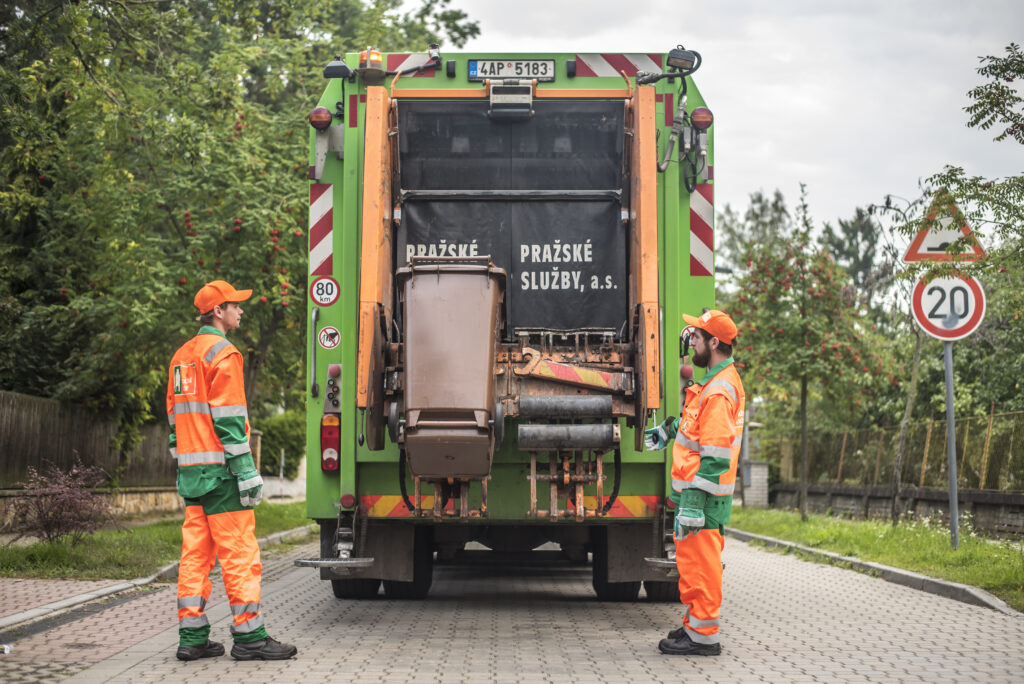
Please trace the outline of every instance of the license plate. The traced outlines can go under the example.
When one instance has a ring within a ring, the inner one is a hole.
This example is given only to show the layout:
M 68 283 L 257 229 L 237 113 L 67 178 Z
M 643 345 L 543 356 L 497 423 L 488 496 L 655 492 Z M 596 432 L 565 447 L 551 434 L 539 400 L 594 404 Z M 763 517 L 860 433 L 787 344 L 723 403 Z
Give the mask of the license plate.
M 554 60 L 491 60 L 480 59 L 468 61 L 469 80 L 497 79 L 504 78 L 538 79 L 540 81 L 553 81 L 555 77 Z

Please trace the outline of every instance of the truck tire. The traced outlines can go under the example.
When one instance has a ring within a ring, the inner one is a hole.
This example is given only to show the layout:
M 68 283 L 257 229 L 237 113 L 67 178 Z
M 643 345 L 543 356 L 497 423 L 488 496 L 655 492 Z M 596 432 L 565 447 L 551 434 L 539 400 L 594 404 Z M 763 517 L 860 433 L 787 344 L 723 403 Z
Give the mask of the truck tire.
M 432 584 L 432 578 L 434 557 L 433 540 L 432 532 L 429 528 L 420 526 L 416 529 L 414 537 L 413 562 L 413 581 L 383 580 L 384 593 L 387 598 L 397 600 L 422 600 L 426 597 Z
M 645 580 L 643 583 L 648 600 L 654 602 L 680 602 L 678 582 L 674 581 L 657 581 Z
M 369 599 L 378 597 L 381 580 L 377 579 L 363 578 L 354 578 L 352 579 L 332 579 L 331 582 L 333 592 L 336 598 L 343 599 Z
M 332 590 L 336 598 L 343 599 L 367 599 L 377 597 L 381 580 L 365 578 L 351 578 L 349 579 L 331 579 Z M 337 520 L 320 520 L 320 553 L 322 558 L 332 558 L 338 556 L 333 547 L 337 527 Z
M 641 585 L 641 581 L 613 582 L 608 582 L 608 553 L 607 530 L 595 529 L 592 539 L 592 553 L 593 557 L 592 578 L 592 585 L 599 601 L 618 602 L 633 602 L 637 600 Z

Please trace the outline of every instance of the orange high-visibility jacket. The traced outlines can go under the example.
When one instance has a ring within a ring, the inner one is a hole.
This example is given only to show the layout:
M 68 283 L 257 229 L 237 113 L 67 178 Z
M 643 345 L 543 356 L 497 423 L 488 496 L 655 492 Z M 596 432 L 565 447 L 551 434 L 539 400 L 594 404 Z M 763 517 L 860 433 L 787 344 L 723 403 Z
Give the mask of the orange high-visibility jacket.
M 169 441 L 170 452 L 178 461 L 178 493 L 186 498 L 196 498 L 211 491 L 222 480 L 233 479 L 227 464 L 228 459 L 250 454 L 248 441 L 249 427 L 243 375 L 243 360 L 240 352 L 215 327 L 205 326 L 175 353 L 170 364 L 166 407 L 171 430 Z
M 679 491 L 693 487 L 709 493 L 709 504 L 713 497 L 732 499 L 744 425 L 745 393 L 733 360 L 729 358 L 710 370 L 703 380 L 687 388 L 684 408 L 673 448 L 673 460 L 671 474 L 673 491 Z M 716 504 L 721 505 L 726 501 L 718 500 Z

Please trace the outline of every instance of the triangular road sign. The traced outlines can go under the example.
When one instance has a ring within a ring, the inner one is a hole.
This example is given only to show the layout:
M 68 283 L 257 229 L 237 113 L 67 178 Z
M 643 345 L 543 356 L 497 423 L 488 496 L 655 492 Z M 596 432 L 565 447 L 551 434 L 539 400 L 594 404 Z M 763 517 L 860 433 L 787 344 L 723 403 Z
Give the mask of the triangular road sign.
M 903 258 L 906 263 L 921 261 L 975 261 L 984 257 L 985 253 L 960 211 L 948 195 L 940 193 L 933 202 L 923 228 L 916 234 Z M 969 250 L 958 254 L 949 254 L 946 250 L 949 244 L 965 236 L 970 239 Z M 960 227 L 955 226 L 954 216 L 961 221 Z

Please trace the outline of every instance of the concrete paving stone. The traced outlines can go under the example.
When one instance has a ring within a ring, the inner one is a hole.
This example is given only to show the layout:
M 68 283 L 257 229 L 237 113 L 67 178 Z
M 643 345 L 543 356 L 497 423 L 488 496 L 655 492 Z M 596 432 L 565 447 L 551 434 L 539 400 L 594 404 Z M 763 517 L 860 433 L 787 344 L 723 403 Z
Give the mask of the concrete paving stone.
M 555 568 L 548 573 L 531 566 L 492 569 L 437 565 L 430 599 L 420 602 L 336 600 L 312 570 L 291 568 L 287 556 L 264 564 L 269 570 L 262 601 L 270 633 L 300 647 L 298 659 L 245 670 L 269 681 L 303 681 L 339 678 L 371 681 L 450 680 L 511 682 L 640 681 L 680 683 L 680 679 L 736 682 L 759 681 L 977 681 L 978 660 L 986 662 L 985 684 L 1019 680 L 1024 667 L 1024 620 L 924 593 L 859 574 L 768 552 L 729 540 L 724 554 L 727 562 L 721 657 L 697 659 L 662 656 L 656 650 L 658 639 L 681 622 L 682 608 L 677 604 L 612 604 L 593 601 L 588 568 Z M 198 668 L 173 660 L 177 633 L 173 612 L 174 592 L 169 590 L 165 603 L 139 604 L 139 610 L 109 615 L 103 626 L 119 634 L 121 651 L 83 671 L 60 677 L 72 682 L 217 682 L 237 679 L 239 665 L 227 657 L 207 660 Z M 209 611 L 215 637 L 228 642 L 230 617 L 225 604 Z M 81 640 L 102 638 L 86 629 L 73 628 L 62 638 Z M 973 635 L 959 645 L 948 638 L 949 624 Z M 315 543 L 291 548 L 293 556 L 316 554 Z M 73 649 L 59 640 L 45 657 Z

